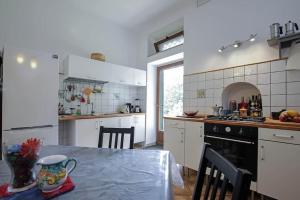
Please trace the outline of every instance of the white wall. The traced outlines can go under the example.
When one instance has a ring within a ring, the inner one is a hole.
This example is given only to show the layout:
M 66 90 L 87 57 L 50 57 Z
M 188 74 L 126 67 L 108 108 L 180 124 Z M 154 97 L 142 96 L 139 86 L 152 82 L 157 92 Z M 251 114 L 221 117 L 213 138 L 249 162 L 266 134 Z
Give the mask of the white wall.
M 28 0 L 24 1 L 16 0 L 0 0 L 0 47 L 5 44 L 56 53 L 60 55 L 62 59 L 69 53 L 87 57 L 93 52 L 101 52 L 105 54 L 108 62 L 136 67 L 136 37 L 132 30 L 128 30 L 105 19 L 101 19 L 72 7 L 63 1 L 59 0 Z
M 173 52 L 165 52 L 161 53 L 158 55 L 152 55 L 152 56 L 148 58 L 148 52 L 151 47 L 148 48 L 148 42 L 149 36 L 150 36 L 154 33 L 163 29 L 168 25 L 173 23 L 177 21 L 181 21 L 182 20 L 184 15 L 190 7 L 193 2 L 180 7 L 176 6 L 169 10 L 164 12 L 162 15 L 158 15 L 155 19 L 149 21 L 136 29 L 136 32 L 138 32 L 137 41 L 137 61 L 138 65 L 144 67 L 145 70 L 147 66 L 147 63 L 154 61 L 156 59 L 160 59 L 164 57 L 164 56 L 167 57 L 173 54 L 174 50 L 174 54 L 182 52 L 181 47 L 171 50 Z
M 184 16 L 185 34 L 185 74 L 202 71 L 208 69 L 239 65 L 262 61 L 270 60 L 278 57 L 278 50 L 268 46 L 266 40 L 269 39 L 269 25 L 275 22 L 283 24 L 290 20 L 300 23 L 300 11 L 299 13 L 300 4 L 300 0 L 254 0 L 250 1 L 232 0 L 213 0 L 199 8 L 194 8 Z M 247 39 L 253 32 L 258 34 L 257 42 L 253 45 L 246 45 L 237 50 L 228 50 L 224 54 L 220 54 L 216 51 L 223 45 L 229 44 L 237 40 Z
M 269 25 L 275 22 L 283 24 L 290 20 L 300 23 L 300 14 L 299 10 L 300 4 L 300 0 L 254 0 L 250 1 L 240 0 L 211 0 L 210 2 L 198 8 L 193 3 L 185 7 L 171 10 L 151 21 L 144 23 L 144 29 L 140 28 L 138 51 L 138 63 L 146 68 L 147 58 L 147 38 L 150 34 L 179 19 L 184 17 L 184 25 L 185 37 L 184 52 L 185 56 L 184 60 L 185 70 L 185 74 L 206 71 L 207 69 L 222 68 L 278 58 L 278 50 L 268 46 L 266 40 L 269 39 Z M 217 51 L 222 45 L 226 45 L 238 40 L 242 40 L 247 38 L 254 33 L 258 33 L 257 42 L 253 45 L 245 45 L 238 49 L 233 50 L 229 50 L 220 55 Z
M 150 145 L 156 143 L 156 138 L 157 126 L 156 121 L 157 123 L 156 112 L 156 108 L 157 110 L 156 103 L 156 97 L 157 79 L 156 75 L 157 73 L 157 68 L 155 65 L 149 64 L 147 67 L 147 86 L 146 105 L 146 140 L 145 145 Z

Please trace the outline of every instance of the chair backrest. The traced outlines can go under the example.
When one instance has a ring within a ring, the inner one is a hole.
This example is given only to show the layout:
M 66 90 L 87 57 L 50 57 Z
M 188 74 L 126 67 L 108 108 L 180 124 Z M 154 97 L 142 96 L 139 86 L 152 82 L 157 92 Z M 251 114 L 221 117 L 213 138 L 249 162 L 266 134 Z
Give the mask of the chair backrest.
M 200 162 L 199 169 L 195 186 L 193 196 L 193 200 L 198 200 L 200 199 L 204 183 L 204 179 L 206 174 L 206 170 L 209 166 L 210 172 L 205 189 L 204 198 L 201 199 L 207 200 L 210 197 L 211 200 L 216 198 L 218 189 L 218 185 L 222 184 L 221 185 L 219 197 L 220 200 L 224 200 L 229 185 L 231 184 L 233 187 L 232 196 L 232 200 L 246 200 L 248 197 L 252 174 L 246 170 L 241 169 L 237 168 L 230 162 L 218 153 L 211 148 L 206 144 L 203 151 L 202 158 Z M 221 180 L 222 174 L 223 176 L 223 180 Z
M 125 148 L 124 147 L 124 137 L 125 135 L 129 135 L 130 137 L 129 149 L 133 149 L 134 141 L 134 127 L 128 128 L 110 128 L 101 126 L 100 129 L 99 134 L 99 138 L 98 147 L 101 148 L 103 147 L 104 138 L 104 134 L 108 134 L 109 135 L 108 148 L 112 148 L 117 149 L 118 147 L 121 149 Z M 119 141 L 119 137 L 120 135 L 120 139 Z

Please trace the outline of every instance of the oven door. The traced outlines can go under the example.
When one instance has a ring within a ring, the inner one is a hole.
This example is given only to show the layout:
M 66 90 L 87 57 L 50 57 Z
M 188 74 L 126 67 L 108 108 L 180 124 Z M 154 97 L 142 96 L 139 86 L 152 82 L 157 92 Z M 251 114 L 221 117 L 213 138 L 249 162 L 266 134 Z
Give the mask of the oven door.
M 242 140 L 226 138 L 215 136 L 209 135 L 205 135 L 204 141 L 210 144 L 212 149 L 213 149 L 227 159 L 237 167 L 240 168 L 245 169 L 252 173 L 252 181 L 256 181 L 257 177 L 257 142 L 253 142 Z

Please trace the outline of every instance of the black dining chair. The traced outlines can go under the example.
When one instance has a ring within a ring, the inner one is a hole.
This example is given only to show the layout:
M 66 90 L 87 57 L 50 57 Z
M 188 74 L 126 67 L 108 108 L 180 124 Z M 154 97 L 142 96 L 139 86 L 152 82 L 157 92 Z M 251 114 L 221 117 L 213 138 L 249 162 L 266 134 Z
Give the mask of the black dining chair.
M 230 185 L 233 187 L 232 194 L 232 200 L 246 200 L 248 197 L 252 174 L 246 170 L 240 169 L 236 167 L 230 162 L 206 144 L 204 147 L 204 149 L 200 163 L 197 178 L 193 195 L 193 200 L 199 200 L 201 196 L 202 190 L 204 185 L 204 181 L 206 174 L 206 170 L 209 166 L 210 172 L 206 186 L 204 195 L 202 199 L 206 200 L 210 197 L 211 200 L 216 199 L 216 195 L 218 190 L 218 186 L 221 185 L 221 190 L 218 199 L 223 200 L 225 199 L 225 196 Z M 223 181 L 221 179 L 223 173 Z
M 124 145 L 124 136 L 126 135 L 130 135 L 130 138 L 129 149 L 133 149 L 134 141 L 134 127 L 128 128 L 110 128 L 101 126 L 100 129 L 99 133 L 99 137 L 98 148 L 102 148 L 103 146 L 104 133 L 105 134 L 109 134 L 108 148 L 112 148 L 117 149 L 118 147 L 119 139 L 119 135 L 120 137 L 120 144 L 119 148 L 122 149 L 123 149 Z M 113 134 L 114 136 L 114 145 L 113 142 Z

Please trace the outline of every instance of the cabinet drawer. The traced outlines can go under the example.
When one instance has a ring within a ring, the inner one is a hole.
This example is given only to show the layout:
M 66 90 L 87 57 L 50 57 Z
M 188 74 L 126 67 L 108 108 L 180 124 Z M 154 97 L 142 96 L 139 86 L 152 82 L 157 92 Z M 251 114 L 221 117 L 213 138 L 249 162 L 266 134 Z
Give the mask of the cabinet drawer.
M 184 129 L 184 121 L 174 120 L 166 120 L 164 121 L 165 123 L 165 127 L 176 128 Z
M 267 140 L 281 142 L 295 144 L 300 144 L 300 131 L 293 131 L 287 130 L 273 129 L 259 128 L 259 133 L 258 138 L 261 140 Z

